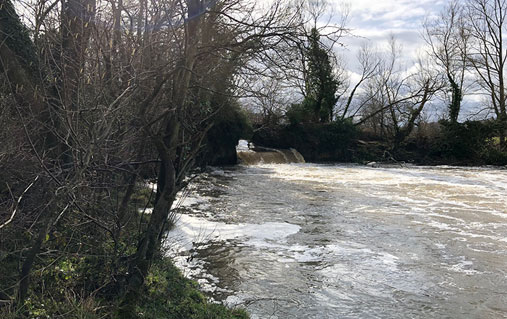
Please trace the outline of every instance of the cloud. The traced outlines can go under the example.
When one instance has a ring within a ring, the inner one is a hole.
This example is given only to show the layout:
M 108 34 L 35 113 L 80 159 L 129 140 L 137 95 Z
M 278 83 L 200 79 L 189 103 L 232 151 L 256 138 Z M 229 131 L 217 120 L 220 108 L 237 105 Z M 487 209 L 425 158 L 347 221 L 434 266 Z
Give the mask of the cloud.
M 396 27 L 404 27 L 417 28 L 425 17 L 438 13 L 439 9 L 443 7 L 447 2 L 447 0 L 420 0 L 416 1 L 412 0 L 356 0 L 351 4 L 350 21 L 353 27 L 369 25 L 373 27 L 385 28 Z M 333 5 L 337 5 L 337 1 L 333 1 Z
M 349 50 L 356 51 L 359 46 L 367 40 L 373 47 L 383 47 L 387 42 L 392 34 L 403 48 L 405 53 L 414 58 L 417 56 L 416 51 L 425 44 L 420 35 L 422 28 L 423 21 L 428 18 L 436 17 L 450 0 L 354 0 L 350 5 L 349 17 L 347 27 L 350 28 L 353 36 L 344 38 L 344 44 L 349 47 Z M 329 4 L 337 10 L 343 6 L 342 0 L 331 0 Z
M 337 51 L 342 57 L 350 72 L 358 72 L 358 65 L 356 56 L 361 46 L 367 43 L 372 47 L 381 50 L 387 47 L 390 37 L 393 35 L 401 49 L 401 58 L 409 69 L 415 63 L 426 45 L 421 36 L 422 26 L 425 19 L 436 17 L 450 0 L 353 0 L 350 5 L 349 17 L 347 27 L 351 29 L 351 35 L 343 38 L 344 48 Z M 343 5 L 343 0 L 330 0 L 330 4 L 337 12 Z

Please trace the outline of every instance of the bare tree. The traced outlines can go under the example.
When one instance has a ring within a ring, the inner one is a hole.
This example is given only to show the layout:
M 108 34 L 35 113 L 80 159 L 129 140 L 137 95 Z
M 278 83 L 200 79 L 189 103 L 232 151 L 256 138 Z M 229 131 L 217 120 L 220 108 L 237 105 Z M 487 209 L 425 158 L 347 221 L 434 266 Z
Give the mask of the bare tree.
M 349 111 L 351 111 L 352 103 L 354 99 L 359 88 L 366 82 L 375 76 L 379 71 L 379 69 L 381 62 L 380 58 L 367 43 L 362 45 L 360 50 L 357 55 L 357 58 L 361 68 L 360 78 L 355 84 L 350 91 L 347 99 L 343 107 L 341 118 L 342 120 L 348 117 L 354 117 L 349 115 Z M 359 105 L 355 107 L 354 114 L 357 114 L 366 103 L 368 103 L 368 99 Z
M 447 89 L 450 93 L 450 98 L 448 98 L 448 116 L 451 123 L 457 123 L 460 112 L 462 99 L 464 95 L 466 75 L 468 70 L 468 65 L 467 61 L 469 46 L 469 38 L 470 36 L 464 27 L 465 19 L 463 6 L 457 1 L 451 1 L 436 19 L 424 23 L 423 37 L 429 46 L 429 53 L 441 71 L 446 76 L 448 83 Z
M 182 8 L 185 22 L 182 26 L 165 35 L 171 37 L 163 42 L 175 44 L 178 49 L 172 52 L 172 63 L 165 74 L 161 76 L 152 93 L 141 104 L 141 120 L 160 159 L 160 166 L 154 208 L 135 254 L 129 265 L 129 282 L 126 295 L 120 311 L 124 315 L 132 314 L 132 309 L 139 297 L 139 293 L 152 261 L 159 247 L 162 233 L 177 192 L 185 185 L 184 178 L 191 168 L 200 149 L 207 132 L 213 124 L 210 120 L 213 113 L 220 109 L 223 96 L 233 97 L 237 88 L 234 84 L 236 75 L 241 73 L 249 60 L 257 57 L 281 39 L 291 36 L 292 27 L 296 27 L 299 22 L 290 12 L 290 8 L 277 1 L 268 15 L 257 17 L 250 15 L 253 4 L 230 0 L 221 1 L 187 0 Z M 250 72 L 254 69 L 246 67 L 246 72 Z M 159 99 L 162 103 L 152 103 Z
M 290 2 L 291 15 L 294 20 L 293 29 L 286 31 L 285 35 L 277 38 L 276 43 L 272 42 L 251 61 L 255 76 L 253 80 L 258 83 L 271 83 L 273 80 L 280 83 L 276 86 L 292 90 L 292 100 L 284 106 L 287 108 L 292 104 L 300 102 L 309 94 L 308 89 L 309 65 L 308 55 L 313 29 L 319 36 L 319 47 L 323 49 L 329 57 L 333 68 L 333 72 L 339 84 L 337 96 L 345 90 L 346 79 L 345 70 L 336 53 L 338 47 L 343 36 L 349 32 L 345 26 L 348 16 L 348 8 L 345 6 L 336 13 L 327 1 L 317 1 L 299 0 Z M 265 77 L 272 77 L 271 81 L 266 81 Z M 250 93 L 255 96 L 259 91 Z M 260 98 L 265 99 L 261 94 Z
M 11 1 L 1 1 L 0 6 L 0 32 L 2 39 L 0 48 L 2 79 L 7 84 L 1 87 L 2 93 L 13 97 L 15 102 L 8 106 L 10 111 L 17 115 L 19 132 L 10 124 L 2 129 L 23 135 L 12 138 L 19 142 L 19 156 L 15 156 L 9 149 L 1 164 L 12 165 L 23 153 L 22 172 L 16 181 L 7 180 L 12 196 L 7 202 L 20 201 L 12 208 L 13 216 L 20 220 L 7 223 L 10 227 L 22 227 L 26 222 L 34 234 L 20 258 L 21 265 L 17 293 L 17 303 L 22 306 L 28 292 L 32 270 L 49 234 L 63 223 L 79 223 L 81 227 L 69 227 L 70 231 L 88 233 L 87 235 L 114 241 L 114 248 L 105 255 L 111 256 L 105 263 L 116 264 L 124 252 L 119 249 L 121 230 L 125 223 L 127 207 L 136 180 L 139 164 L 145 161 L 144 153 L 149 151 L 145 141 L 139 141 L 146 135 L 135 122 L 138 116 L 137 103 L 144 92 L 138 83 L 155 79 L 155 75 L 138 63 L 136 71 L 120 66 L 136 61 L 142 51 L 131 44 L 142 46 L 141 42 L 122 43 L 117 29 L 111 28 L 96 17 L 96 9 L 107 15 L 107 3 L 103 2 L 73 0 L 62 2 L 33 1 L 26 3 L 37 9 L 33 16 L 35 29 L 31 30 L 22 25 Z M 112 193 L 124 194 L 122 201 L 113 201 Z M 99 208 L 90 208 L 90 198 L 103 205 Z M 129 52 L 130 61 L 122 62 L 126 57 L 118 52 Z M 23 196 L 23 190 L 29 190 L 31 196 Z M 109 41 L 116 34 L 117 44 Z
M 417 64 L 418 68 L 412 73 L 407 73 L 404 69 L 400 68 L 398 59 L 400 50 L 394 38 L 391 38 L 388 53 L 379 66 L 379 72 L 368 81 L 368 88 L 363 98 L 363 104 L 370 107 L 361 110 L 362 118 L 355 125 L 360 125 L 372 121 L 375 128 L 380 127 L 380 134 L 392 140 L 394 149 L 401 145 L 412 132 L 426 105 L 441 86 L 438 76 L 433 73 L 427 63 L 419 60 Z
M 503 127 L 500 132 L 500 142 L 503 147 L 505 144 L 505 126 L 507 123 L 507 100 L 505 78 L 505 71 L 507 56 L 505 49 L 504 33 L 506 28 L 507 6 L 507 2 L 503 0 L 468 0 L 466 8 L 465 30 L 469 35 L 469 43 L 467 53 L 467 60 L 477 75 L 480 86 L 488 94 L 491 106 L 496 116 L 497 120 L 501 123 Z
M 158 1 L 84 0 L 25 0 L 30 28 L 23 26 L 11 0 L 0 0 L 0 72 L 2 104 L 10 106 L 0 120 L 9 124 L 0 135 L 6 137 L 5 129 L 12 129 L 17 135 L 1 149 L 0 162 L 11 168 L 22 158 L 24 166 L 17 177 L 8 177 L 6 189 L 0 187 L 1 205 L 9 210 L 1 215 L 2 234 L 15 228 L 30 232 L 30 241 L 23 245 L 19 259 L 21 270 L 16 284 L 19 306 L 28 296 L 33 269 L 51 267 L 38 257 L 47 252 L 47 240 L 54 234 L 65 232 L 68 245 L 49 251 L 56 259 L 100 249 L 101 262 L 108 271 L 97 289 L 108 287 L 122 295 L 121 315 L 131 316 L 151 265 L 159 250 L 163 234 L 170 219 L 176 194 L 183 188 L 218 112 L 249 92 L 247 78 L 266 74 L 265 65 L 279 63 L 274 58 L 286 44 L 302 44 L 308 20 L 301 10 L 306 2 L 287 3 L 281 0 L 273 1 L 268 11 L 258 14 L 255 0 L 162 0 Z M 157 171 L 157 187 L 152 215 L 141 216 L 130 200 L 141 182 L 140 172 L 154 166 Z M 328 30 L 323 36 L 339 35 L 340 29 Z

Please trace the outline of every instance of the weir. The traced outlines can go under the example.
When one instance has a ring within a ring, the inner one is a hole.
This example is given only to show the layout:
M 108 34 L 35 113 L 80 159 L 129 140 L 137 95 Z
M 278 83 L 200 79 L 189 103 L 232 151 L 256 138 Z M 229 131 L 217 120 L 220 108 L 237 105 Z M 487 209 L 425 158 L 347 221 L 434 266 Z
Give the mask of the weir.
M 305 163 L 304 157 L 296 150 L 292 148 L 290 149 L 277 149 L 255 146 L 254 146 L 246 141 L 242 140 L 238 143 L 237 152 L 237 156 L 241 164 L 249 165 L 253 165 L 261 163 L 270 164 L 304 163 Z

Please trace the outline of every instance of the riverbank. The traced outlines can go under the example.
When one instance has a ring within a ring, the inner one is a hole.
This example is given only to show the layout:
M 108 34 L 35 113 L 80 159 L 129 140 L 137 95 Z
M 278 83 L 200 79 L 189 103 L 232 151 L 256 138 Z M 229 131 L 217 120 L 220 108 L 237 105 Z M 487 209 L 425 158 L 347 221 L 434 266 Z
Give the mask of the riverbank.
M 471 166 L 491 165 L 500 166 L 507 165 L 507 153 L 499 144 L 493 122 L 470 122 L 451 124 L 445 122 L 439 123 L 434 123 L 430 126 L 416 130 L 414 134 L 399 142 L 367 131 L 361 130 L 348 122 L 316 123 L 289 125 L 281 125 L 258 128 L 252 138 L 254 144 L 272 148 L 288 149 L 293 148 L 299 151 L 307 162 L 322 163 L 365 163 L 372 162 L 395 163 L 410 163 L 420 165 L 438 165 Z
M 136 309 L 137 318 L 209 319 L 214 318 L 237 319 L 245 319 L 249 316 L 244 310 L 227 308 L 219 304 L 209 302 L 206 296 L 199 291 L 197 283 L 183 276 L 180 270 L 176 268 L 168 257 L 161 257 L 154 262 L 146 281 L 140 304 Z M 71 288 L 73 271 L 69 268 L 61 271 L 62 274 L 52 279 L 61 283 L 63 276 L 65 284 L 61 284 L 56 287 L 51 285 L 39 294 L 32 294 L 24 305 L 15 310 L 13 306 L 3 305 L 0 309 L 0 317 L 6 319 L 33 318 L 85 318 L 89 319 L 102 318 L 118 318 L 116 312 L 118 305 L 118 301 L 91 295 L 84 298 L 84 291 L 77 292 Z M 1 270 L 3 275 L 15 277 L 17 273 L 7 268 L 3 265 Z M 46 283 L 50 278 L 46 275 Z M 93 272 L 88 274 L 93 277 Z
M 0 319 L 47 318 L 111 319 L 124 317 L 118 314 L 128 276 L 127 260 L 132 257 L 139 239 L 139 227 L 148 222 L 147 216 L 149 212 L 145 209 L 153 204 L 154 190 L 141 183 L 136 188 L 129 211 L 138 213 L 128 220 L 124 226 L 125 232 L 131 234 L 123 241 L 115 242 L 110 238 L 94 237 L 86 231 L 80 232 L 56 224 L 53 232 L 49 233 L 43 241 L 44 254 L 40 254 L 34 263 L 34 270 L 31 276 L 29 293 L 22 304 L 15 305 L 19 275 L 19 254 L 27 254 L 27 250 L 19 250 L 21 234 L 15 232 L 5 233 L 0 242 Z M 133 318 L 220 319 L 246 319 L 250 317 L 243 309 L 232 309 L 213 302 L 200 290 L 198 283 L 185 277 L 162 248 L 155 257 L 140 295 L 140 301 L 133 314 L 128 314 Z M 33 240 L 33 235 L 27 232 L 23 236 L 25 241 Z M 55 253 L 58 249 L 66 252 L 55 259 Z M 97 205 L 92 203 L 89 210 Z M 94 243 L 86 246 L 86 241 Z

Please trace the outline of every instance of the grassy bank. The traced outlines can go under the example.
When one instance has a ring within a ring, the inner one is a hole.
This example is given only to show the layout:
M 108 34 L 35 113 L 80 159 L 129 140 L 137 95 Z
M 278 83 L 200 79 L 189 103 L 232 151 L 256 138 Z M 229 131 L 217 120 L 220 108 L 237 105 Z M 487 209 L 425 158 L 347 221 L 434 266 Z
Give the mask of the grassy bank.
M 19 318 L 74 318 L 78 319 L 121 318 L 117 313 L 127 285 L 129 259 L 133 258 L 140 236 L 139 228 L 145 227 L 148 220 L 147 214 L 139 213 L 139 209 L 151 205 L 155 194 L 143 184 L 138 184 L 128 209 L 132 216 L 124 226 L 123 236 L 118 236 L 116 241 L 109 236 L 101 236 L 92 225 L 80 228 L 70 228 L 66 225 L 83 224 L 76 213 L 67 215 L 54 225 L 54 230 L 48 233 L 34 262 L 27 299 L 21 304 L 14 304 L 19 290 L 20 270 L 22 266 L 20 257 L 28 254 L 29 243 L 33 241 L 36 233 L 32 231 L 18 232 L 17 229 L 30 229 L 29 225 L 18 224 L 8 232 L 3 232 L 0 242 L 0 318 L 10 319 Z M 244 319 L 249 317 L 243 309 L 230 309 L 222 305 L 210 302 L 206 296 L 200 292 L 197 283 L 184 277 L 178 268 L 174 266 L 170 258 L 160 251 L 154 259 L 141 293 L 141 298 L 134 315 L 138 318 L 225 319 Z M 91 203 L 89 211 L 95 213 L 101 212 L 101 207 Z M 60 223 L 65 218 L 66 224 Z
M 147 281 L 146 293 L 139 307 L 139 318 L 170 318 L 193 319 L 244 319 L 248 318 L 247 312 L 242 309 L 230 309 L 220 304 L 209 302 L 205 296 L 199 291 L 197 283 L 184 277 L 168 258 L 161 258 L 153 266 Z
M 158 258 L 153 265 L 143 294 L 141 303 L 137 308 L 137 317 L 142 318 L 220 319 L 245 319 L 249 317 L 243 309 L 230 309 L 222 305 L 209 302 L 205 296 L 199 291 L 197 283 L 184 277 L 179 270 L 174 266 L 169 258 Z M 78 318 L 83 319 L 116 318 L 117 301 L 98 296 L 90 295 L 84 298 L 84 291 L 78 292 L 71 289 L 73 272 L 78 270 L 71 267 L 64 270 L 59 269 L 52 273 L 56 275 L 52 280 L 58 282 L 65 280 L 67 284 L 59 285 L 59 288 L 53 287 L 38 294 L 31 295 L 25 304 L 17 309 L 12 305 L 6 305 L 0 308 L 0 317 L 5 319 L 26 318 Z M 13 268 L 4 264 L 1 269 L 4 276 L 8 270 L 14 278 L 16 274 Z M 50 279 L 46 274 L 46 280 Z M 59 273 L 63 273 L 63 278 Z

